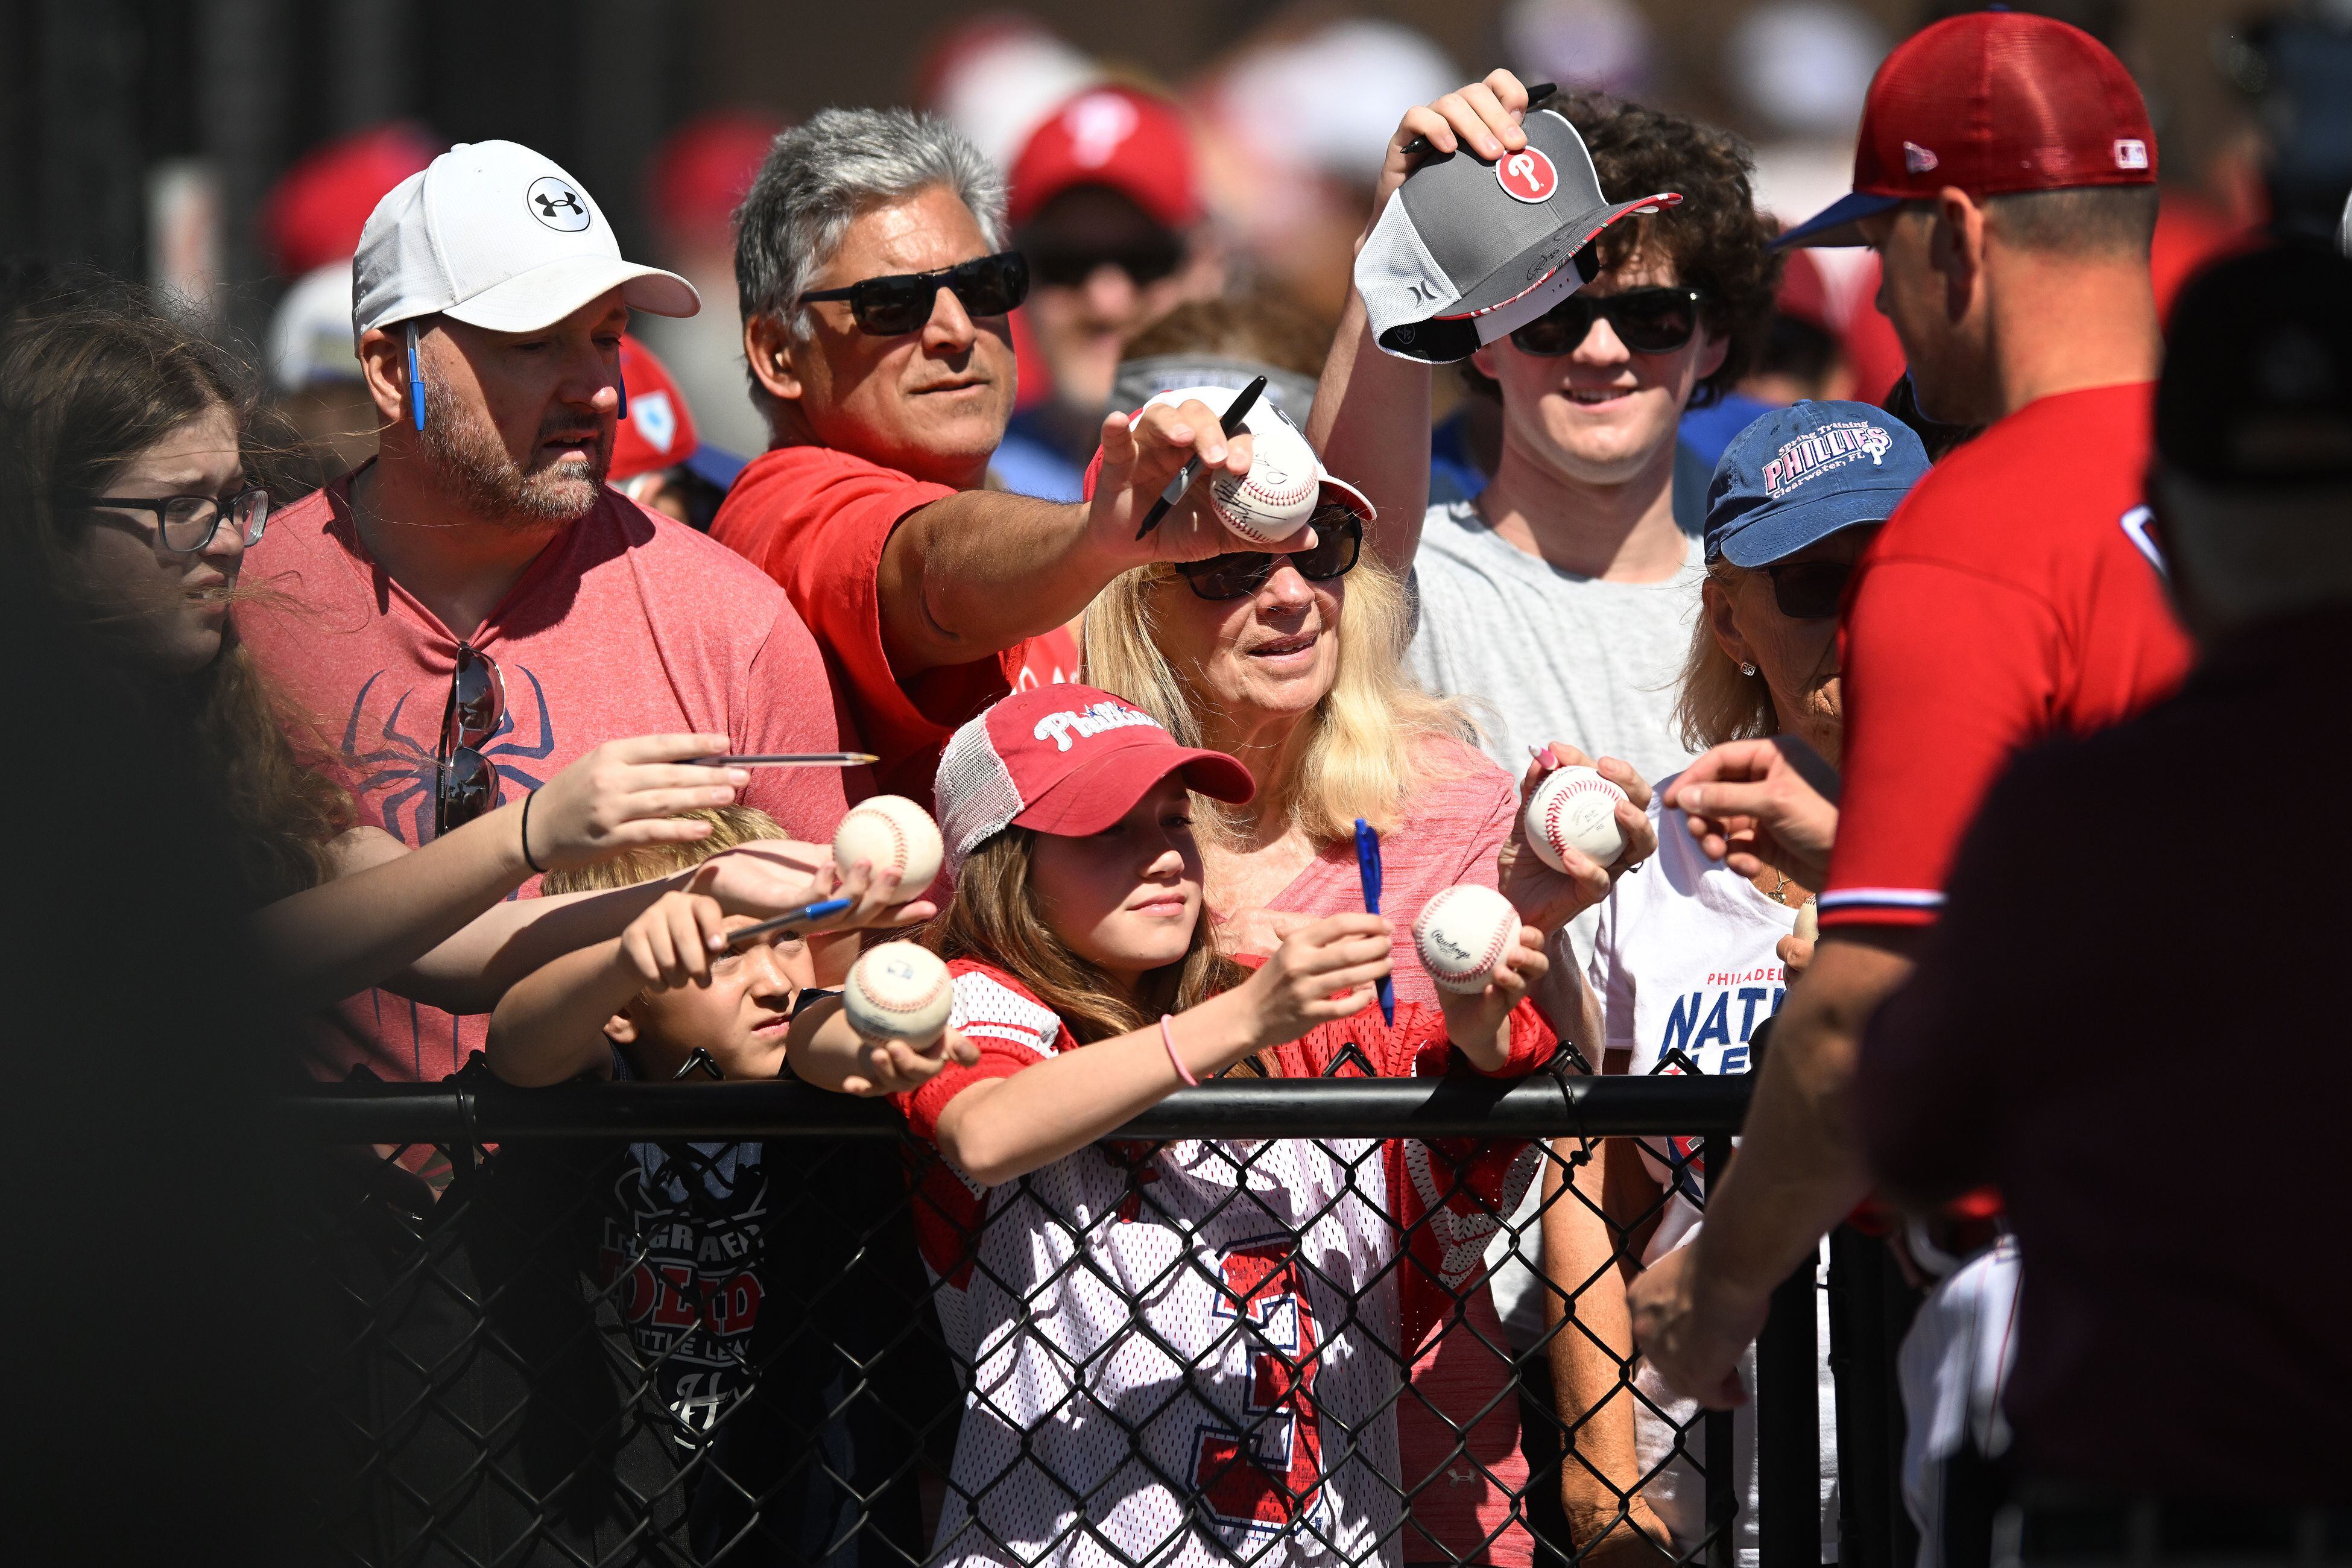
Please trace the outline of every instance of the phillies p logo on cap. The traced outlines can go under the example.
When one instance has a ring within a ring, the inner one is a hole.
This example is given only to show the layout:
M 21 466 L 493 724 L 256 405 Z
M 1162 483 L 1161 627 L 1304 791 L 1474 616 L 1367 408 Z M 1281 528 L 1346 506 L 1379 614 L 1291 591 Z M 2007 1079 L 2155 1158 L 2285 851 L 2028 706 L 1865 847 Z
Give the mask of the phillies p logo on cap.
M 1532 204 L 1547 200 L 1559 188 L 1558 173 L 1549 157 L 1538 148 L 1531 145 L 1522 151 L 1509 155 L 1496 165 L 1496 177 L 1502 189 L 1516 200 Z

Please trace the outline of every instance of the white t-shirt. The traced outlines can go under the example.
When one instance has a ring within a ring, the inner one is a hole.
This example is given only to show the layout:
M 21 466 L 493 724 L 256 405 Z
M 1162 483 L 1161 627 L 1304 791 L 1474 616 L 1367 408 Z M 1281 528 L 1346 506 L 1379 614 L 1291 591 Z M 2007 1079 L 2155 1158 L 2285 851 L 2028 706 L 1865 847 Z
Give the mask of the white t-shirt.
M 1606 1049 L 1630 1052 L 1627 1073 L 1744 1073 L 1751 1070 L 1750 1042 L 1757 1028 L 1780 1009 L 1789 983 L 1775 945 L 1793 930 L 1797 910 L 1769 899 L 1746 879 L 1706 857 L 1681 820 L 1658 805 L 1674 779 L 1659 780 L 1649 814 L 1661 847 L 1638 872 L 1620 878 L 1601 910 L 1588 977 L 1602 1005 Z M 1704 1479 L 1690 1454 L 1703 1444 L 1696 1402 L 1673 1396 L 1645 1361 L 1633 1380 L 1652 1405 L 1635 1402 L 1635 1449 L 1644 1473 L 1656 1472 L 1642 1490 L 1681 1551 L 1694 1550 L 1705 1533 Z M 1643 1256 L 1644 1268 L 1696 1237 L 1705 1177 L 1696 1138 L 1642 1139 L 1643 1162 L 1662 1190 L 1673 1194 Z M 1823 1560 L 1836 1554 L 1836 1427 L 1825 1298 L 1817 1297 Z M 1735 1417 L 1735 1458 L 1748 1500 L 1738 1522 L 1742 1564 L 1757 1563 L 1758 1484 L 1752 1402 Z M 1742 1360 L 1742 1376 L 1754 1388 L 1753 1347 Z
M 1645 778 L 1675 772 L 1695 755 L 1680 740 L 1673 712 L 1697 615 L 1705 570 L 1700 542 L 1689 540 L 1682 569 L 1665 580 L 1645 584 L 1611 582 L 1564 572 L 1498 537 L 1468 500 L 1429 509 L 1413 569 L 1416 622 L 1408 657 L 1413 673 L 1432 690 L 1472 700 L 1485 732 L 1481 747 L 1516 778 L 1525 770 L 1531 746 L 1563 741 L 1591 755 L 1622 757 Z

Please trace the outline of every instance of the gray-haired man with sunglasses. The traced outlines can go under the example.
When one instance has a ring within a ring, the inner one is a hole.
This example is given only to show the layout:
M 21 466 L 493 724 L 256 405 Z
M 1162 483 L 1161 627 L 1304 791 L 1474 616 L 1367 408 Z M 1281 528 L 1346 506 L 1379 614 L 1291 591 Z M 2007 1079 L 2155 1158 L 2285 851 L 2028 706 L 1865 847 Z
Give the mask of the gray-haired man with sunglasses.
M 1211 409 L 1195 402 L 1104 422 L 1102 468 L 1090 503 L 1061 505 L 984 489 L 990 458 L 1003 437 L 1016 392 L 1008 314 L 1026 295 L 1028 267 L 1005 248 L 1003 185 L 992 165 L 943 121 L 899 110 L 828 110 L 776 141 L 740 213 L 737 269 L 751 392 L 771 423 L 772 447 L 744 469 L 711 531 L 782 584 L 824 647 L 836 690 L 887 789 L 927 800 L 939 750 L 957 725 L 1017 683 L 1045 677 L 1024 662 L 1032 642 L 1059 632 L 1114 575 L 1146 562 L 1196 560 L 1246 546 L 1194 505 L 1178 506 L 1160 527 L 1139 538 L 1142 516 L 1188 458 L 1200 456 L 1205 471 L 1247 472 L 1250 438 L 1225 439 Z M 1055 664 L 1074 675 L 1074 648 Z

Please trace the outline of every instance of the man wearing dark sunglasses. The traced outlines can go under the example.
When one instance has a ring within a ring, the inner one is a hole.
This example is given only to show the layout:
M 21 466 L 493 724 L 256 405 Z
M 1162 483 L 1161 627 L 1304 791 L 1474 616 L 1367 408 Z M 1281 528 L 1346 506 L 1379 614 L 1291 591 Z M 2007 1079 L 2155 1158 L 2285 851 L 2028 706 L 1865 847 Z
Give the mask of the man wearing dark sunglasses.
M 1353 296 L 1315 406 L 1328 463 L 1362 476 L 1382 520 L 1370 542 L 1392 565 L 1412 568 L 1420 611 L 1411 662 L 1424 682 L 1442 691 L 1486 696 L 1509 691 L 1486 735 L 1488 753 L 1516 772 L 1533 748 L 1559 742 L 1625 760 L 1645 779 L 1668 775 L 1691 757 L 1673 714 L 1675 677 L 1687 647 L 1704 573 L 1698 542 L 1677 524 L 1673 500 L 1679 418 L 1692 401 L 1729 387 L 1742 371 L 1771 300 L 1769 237 L 1752 208 L 1742 156 L 1727 138 L 1683 119 L 1625 103 L 1555 96 L 1546 101 L 1580 136 L 1609 202 L 1675 192 L 1679 205 L 1606 228 L 1587 250 L 1591 277 L 1546 312 L 1478 349 L 1468 362 L 1474 390 L 1500 401 L 1502 438 L 1492 479 L 1475 499 L 1429 508 L 1431 368 L 1380 351 L 1370 339 L 1360 293 Z M 1525 147 L 1526 89 L 1507 71 L 1408 113 L 1391 142 L 1374 214 L 1424 157 L 1451 154 L 1495 163 Z M 1499 178 L 1486 196 L 1509 210 L 1511 191 Z
M 1244 546 L 1198 506 L 1181 505 L 1139 537 L 1142 517 L 1190 457 L 1212 472 L 1246 473 L 1251 439 L 1225 439 L 1213 410 L 1197 402 L 1097 421 L 1105 459 L 1091 501 L 1064 505 L 984 488 L 1014 399 L 1008 313 L 1025 300 L 1035 272 L 1005 241 L 1002 180 L 977 150 L 942 121 L 898 110 L 828 110 L 777 140 L 741 209 L 737 268 L 753 391 L 772 426 L 772 447 L 746 468 L 713 522 L 712 534 L 779 581 L 823 644 L 839 698 L 887 790 L 928 799 L 938 752 L 956 725 L 1026 678 L 1033 647 L 1066 671 L 1076 660 L 1064 627 L 1111 577 L 1146 562 L 1197 560 Z
M 1223 283 L 1221 258 L 1203 235 L 1189 125 L 1174 102 L 1131 88 L 1109 85 L 1087 88 L 1055 111 L 1034 132 L 1012 166 L 1008 211 L 1015 244 L 1032 269 L 1027 320 L 1049 378 L 1051 395 L 1014 414 L 992 466 L 1007 489 L 1055 500 L 1077 500 L 1125 342 L 1188 300 L 1215 297 Z

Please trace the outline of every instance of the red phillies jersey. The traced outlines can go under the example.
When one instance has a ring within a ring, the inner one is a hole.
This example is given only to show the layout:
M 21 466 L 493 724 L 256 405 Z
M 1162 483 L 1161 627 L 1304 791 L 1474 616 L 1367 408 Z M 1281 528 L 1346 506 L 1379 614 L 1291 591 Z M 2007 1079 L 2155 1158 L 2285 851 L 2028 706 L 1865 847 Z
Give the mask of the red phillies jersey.
M 1938 465 L 1906 499 L 1863 556 L 1843 627 L 1845 726 L 1843 813 L 1827 886 L 1819 900 L 1822 927 L 1932 923 L 1942 905 L 1944 880 L 1958 839 L 1986 790 L 2017 749 L 2055 734 L 2099 730 L 2172 690 L 2188 668 L 2191 651 L 2168 606 L 2140 496 L 2150 453 L 2151 385 L 2136 384 L 2045 396 L 2001 420 Z
M 1475 1517 L 1445 1518 L 1439 1469 L 1498 1503 L 1485 1534 L 1503 1532 L 1511 1493 L 1527 1484 L 1507 1406 L 1507 1364 L 1494 1357 L 1492 1385 L 1451 1405 L 1446 1389 L 1399 1397 L 1400 1344 L 1475 1342 L 1454 1302 L 1482 1296 L 1485 1246 L 1524 1192 L 1536 1161 L 1526 1144 L 1289 1139 L 1093 1145 L 1004 1185 L 982 1189 L 939 1161 L 923 1176 L 914 1213 L 944 1333 L 971 1380 L 933 1559 L 945 1564 L 1048 1563 L 1077 1568 L 1138 1562 L 1183 1568 L 1250 1561 L 1336 1565 L 1394 1560 L 1400 1473 L 1414 1497 L 1408 1543 L 1454 1542 L 1465 1556 L 1483 1538 Z M 955 1094 L 1080 1047 L 1029 989 L 1001 969 L 958 959 L 951 1021 L 982 1057 L 897 1100 L 914 1135 L 929 1142 Z M 1402 1005 L 1391 1029 L 1371 1009 L 1274 1050 L 1278 1076 L 1407 1076 L 1442 1070 L 1451 1052 L 1437 1008 Z M 1526 1004 L 1512 1016 L 1511 1052 L 1497 1076 L 1526 1074 L 1553 1052 L 1552 1034 Z M 1423 1453 L 1400 1430 L 1423 1405 L 1435 1406 Z M 1528 1560 L 1524 1538 L 1497 1544 L 1496 1562 Z
M 882 552 L 891 533 L 909 513 L 958 492 L 830 447 L 793 447 L 767 451 L 745 467 L 713 520 L 709 536 L 746 557 L 779 584 L 820 645 L 848 730 L 881 759 L 873 769 L 880 789 L 929 804 L 939 753 L 955 727 L 1012 690 L 1029 652 L 1026 643 L 967 664 L 932 668 L 903 681 L 890 666 L 883 638 L 877 580 Z

